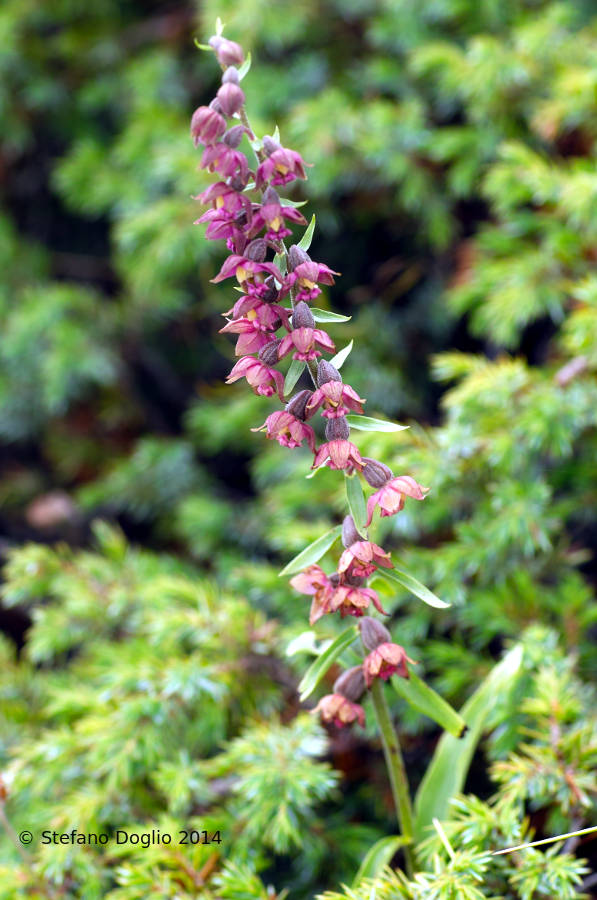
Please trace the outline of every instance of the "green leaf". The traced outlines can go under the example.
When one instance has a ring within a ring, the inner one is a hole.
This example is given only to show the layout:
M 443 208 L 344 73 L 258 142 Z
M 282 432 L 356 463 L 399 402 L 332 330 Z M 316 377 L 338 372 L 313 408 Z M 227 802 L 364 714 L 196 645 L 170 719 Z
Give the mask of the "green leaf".
M 280 206 L 287 206 L 295 208 L 299 208 L 305 206 L 310 201 L 306 200 L 298 201 L 285 198 L 280 198 Z
M 373 879 L 377 877 L 385 866 L 387 866 L 399 848 L 411 842 L 403 836 L 392 836 L 382 838 L 372 845 L 366 854 L 353 881 L 352 887 L 355 891 L 362 880 L 367 879 Z
M 302 374 L 307 362 L 293 359 L 286 375 L 284 385 L 284 396 L 287 397 L 292 391 Z
M 225 27 L 220 17 L 219 16 L 216 20 L 216 34 L 217 36 L 221 36 Z
M 353 340 L 351 340 L 349 344 L 340 351 L 331 359 L 329 361 L 335 368 L 340 369 L 348 357 L 353 347 Z
M 346 491 L 349 508 L 357 530 L 363 537 L 366 533 L 366 529 L 365 525 L 367 516 L 366 502 L 361 483 L 358 475 L 349 476 L 345 474 Z
M 407 589 L 424 602 L 433 607 L 442 609 L 447 608 L 451 605 L 442 600 L 425 586 L 408 573 L 396 568 L 390 569 L 377 570 L 376 575 L 394 583 L 398 583 Z
M 433 819 L 445 820 L 448 813 L 451 798 L 462 790 L 474 751 L 481 737 L 488 717 L 493 707 L 495 696 L 509 689 L 517 678 L 522 662 L 522 645 L 517 645 L 492 670 L 477 690 L 464 705 L 460 711 L 470 730 L 460 741 L 450 734 L 444 734 L 437 745 L 434 755 L 417 792 L 415 804 L 415 834 L 417 842 L 426 838 L 425 829 L 432 824 Z
M 430 687 L 414 672 L 410 670 L 410 675 L 408 679 L 397 677 L 391 679 L 392 684 L 397 693 L 418 711 L 432 719 L 450 734 L 457 738 L 462 738 L 467 728 L 465 720 L 438 694 Z
M 341 526 L 335 526 L 303 550 L 289 562 L 279 574 L 279 576 L 294 574 L 315 563 L 327 552 L 336 541 L 340 535 L 342 530 Z
M 272 137 L 275 142 L 280 143 L 280 133 L 278 125 L 275 125 L 274 131 Z
M 343 315 L 326 310 L 315 308 L 310 308 L 315 321 L 324 323 L 327 322 L 344 322 L 348 321 L 353 317 Z
M 343 631 L 310 666 L 298 687 L 301 702 L 310 696 L 335 660 L 349 647 L 358 635 L 358 627 L 354 624 Z
M 238 69 L 238 76 L 240 81 L 246 76 L 250 69 L 252 60 L 250 51 L 249 51 L 244 61 Z
M 315 226 L 316 218 L 314 214 L 304 234 L 298 244 L 299 248 L 307 252 L 311 244 Z
M 280 271 L 282 275 L 285 275 L 287 270 L 287 259 L 285 253 L 276 253 L 273 261 Z
M 197 39 L 198 38 L 194 38 L 194 43 L 197 48 L 203 51 L 212 51 L 213 53 L 213 47 L 207 44 L 200 43 Z
M 411 426 L 402 425 L 389 421 L 361 415 L 355 415 L 351 414 L 346 416 L 346 420 L 350 427 L 360 431 L 373 432 L 397 432 L 408 429 Z
M 299 653 L 308 653 L 312 655 L 317 655 L 318 653 L 316 640 L 317 636 L 314 630 L 308 630 L 303 632 L 293 639 L 287 646 L 285 656 L 290 657 Z

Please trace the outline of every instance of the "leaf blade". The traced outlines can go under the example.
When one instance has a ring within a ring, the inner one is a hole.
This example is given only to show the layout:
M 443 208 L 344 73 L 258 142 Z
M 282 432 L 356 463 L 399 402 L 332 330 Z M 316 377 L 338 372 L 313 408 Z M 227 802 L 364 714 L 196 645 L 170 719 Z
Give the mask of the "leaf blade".
M 403 698 L 415 709 L 434 721 L 447 732 L 457 738 L 462 738 L 467 729 L 467 725 L 463 717 L 453 709 L 451 705 L 420 678 L 416 673 L 411 670 L 409 679 L 394 677 L 390 680 L 397 694 Z
M 353 881 L 352 886 L 354 891 L 363 879 L 372 879 L 378 876 L 383 868 L 388 865 L 397 850 L 411 842 L 402 836 L 398 835 L 381 838 L 370 847 L 365 856 Z
M 397 423 L 366 416 L 349 414 L 346 419 L 351 428 L 362 431 L 391 433 L 406 430 L 411 427 L 407 425 L 401 425 Z
M 394 567 L 393 569 L 377 570 L 377 576 L 398 584 L 406 588 L 418 598 L 432 607 L 440 609 L 448 608 L 452 605 L 443 601 L 428 588 L 407 572 Z
M 301 702 L 308 698 L 313 692 L 332 664 L 350 645 L 356 638 L 358 634 L 358 629 L 356 625 L 350 625 L 337 637 L 309 667 L 298 687 L 299 694 Z
M 367 519 L 367 514 L 366 503 L 361 483 L 357 474 L 351 476 L 345 475 L 346 492 L 349 509 L 354 521 L 357 530 L 362 537 L 366 532 L 365 524 Z
M 306 252 L 310 248 L 315 227 L 316 218 L 314 213 L 306 230 L 301 239 L 298 243 L 298 247 Z
M 353 341 L 352 339 L 346 347 L 345 347 L 334 356 L 329 361 L 335 368 L 340 369 L 348 357 L 353 347 Z
M 311 311 L 316 322 L 324 323 L 343 322 L 350 321 L 352 317 L 340 314 L 330 311 L 312 307 Z
M 283 393 L 286 398 L 292 391 L 305 369 L 306 363 L 303 361 L 293 359 L 290 365 L 285 378 Z
M 331 548 L 341 534 L 341 526 L 335 526 L 315 541 L 309 545 L 292 559 L 279 573 L 279 577 L 290 574 L 294 574 L 315 563 Z

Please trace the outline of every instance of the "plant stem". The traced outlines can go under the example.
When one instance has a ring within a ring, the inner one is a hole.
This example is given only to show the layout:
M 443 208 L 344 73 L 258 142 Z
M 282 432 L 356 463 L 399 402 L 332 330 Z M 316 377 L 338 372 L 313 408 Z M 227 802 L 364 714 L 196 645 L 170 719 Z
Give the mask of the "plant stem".
M 371 695 L 381 738 L 399 825 L 402 836 L 412 842 L 413 836 L 413 815 L 408 783 L 403 759 L 397 735 L 392 723 L 384 691 L 383 682 L 379 679 L 374 679 L 371 689 Z M 408 845 L 404 847 L 406 871 L 409 877 L 414 876 L 412 847 Z

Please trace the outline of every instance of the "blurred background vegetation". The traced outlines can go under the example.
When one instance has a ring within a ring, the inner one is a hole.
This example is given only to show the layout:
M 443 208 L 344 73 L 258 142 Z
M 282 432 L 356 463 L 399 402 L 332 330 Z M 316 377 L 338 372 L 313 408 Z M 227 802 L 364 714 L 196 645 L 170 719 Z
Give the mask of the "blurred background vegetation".
M 33 848 L 37 867 L 21 868 L 7 838 L 0 838 L 1 898 L 66 896 L 120 900 L 174 896 L 265 897 L 267 882 L 301 897 L 351 880 L 371 841 L 392 829 L 390 804 L 373 733 L 327 735 L 298 710 L 293 687 L 309 656 L 283 657 L 286 644 L 306 629 L 306 605 L 277 574 L 284 562 L 343 515 L 343 481 L 328 471 L 305 483 L 310 456 L 268 444 L 249 430 L 273 410 L 273 403 L 222 383 L 232 364 L 232 344 L 217 332 L 230 294 L 211 283 L 223 250 L 203 240 L 193 196 L 208 184 L 188 135 L 189 116 L 217 89 L 218 67 L 192 44 L 212 35 L 217 15 L 254 58 L 245 84 L 251 121 L 258 135 L 280 128 L 282 140 L 315 166 L 293 196 L 318 215 L 312 255 L 343 274 L 322 302 L 353 317 L 333 338 L 356 341 L 344 375 L 368 401 L 366 410 L 412 424 L 409 432 L 360 436 L 359 448 L 433 488 L 426 502 L 383 522 L 378 533 L 452 608 L 430 611 L 408 595 L 383 598 L 394 617 L 392 631 L 438 690 L 459 707 L 515 638 L 525 640 L 525 675 L 511 698 L 497 698 L 492 738 L 475 758 L 467 787 L 485 802 L 499 783 L 518 823 L 528 814 L 538 835 L 595 823 L 597 724 L 591 684 L 596 671 L 597 403 L 597 15 L 591 0 L 314 0 L 171 2 L 5 0 L 0 9 L 0 263 L 0 550 L 6 565 L 2 630 L 0 768 L 5 768 L 14 827 L 115 827 L 196 820 L 223 828 L 225 848 L 195 847 L 181 861 L 153 851 L 114 858 L 71 848 Z M 533 858 L 519 878 L 502 869 L 480 896 L 573 896 L 573 869 L 555 872 Z M 438 731 L 395 702 L 415 784 L 435 743 Z M 590 857 L 591 843 L 566 849 Z M 461 815 L 484 817 L 469 805 Z

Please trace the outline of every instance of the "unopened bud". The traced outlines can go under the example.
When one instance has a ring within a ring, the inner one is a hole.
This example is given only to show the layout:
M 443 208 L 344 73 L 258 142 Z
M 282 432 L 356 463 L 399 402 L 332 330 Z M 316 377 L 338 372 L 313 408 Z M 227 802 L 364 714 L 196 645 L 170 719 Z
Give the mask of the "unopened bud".
M 306 406 L 313 393 L 312 391 L 305 389 L 296 394 L 286 405 L 285 410 L 304 422 L 307 417 L 306 410 Z
M 366 581 L 366 577 L 353 574 L 354 573 L 346 572 L 343 575 L 343 583 L 347 584 L 351 586 L 358 587 L 362 586 Z
M 227 67 L 222 77 L 222 84 L 233 83 L 231 84 L 239 85 L 240 81 L 238 72 L 236 68 L 232 66 Z
M 375 489 L 379 489 L 385 485 L 393 476 L 392 470 L 388 466 L 377 460 L 371 458 L 363 457 L 363 461 L 365 465 L 362 471 L 363 476 L 369 485 Z
M 303 301 L 299 301 L 294 308 L 292 316 L 292 323 L 293 329 L 302 328 L 315 328 L 315 320 L 307 304 Z
M 277 192 L 273 187 L 269 186 L 263 193 L 263 205 L 272 204 L 280 204 L 280 200 L 279 196 Z
M 261 300 L 266 303 L 271 303 L 278 299 L 279 290 L 276 286 L 275 281 L 273 276 L 268 276 L 264 282 L 266 289 L 262 296 L 261 295 Z
M 364 540 L 357 530 L 352 516 L 349 515 L 344 518 L 342 526 L 342 542 L 345 548 L 351 547 L 353 543 Z
M 241 88 L 236 84 L 228 81 L 221 86 L 217 93 L 217 98 L 220 102 L 223 112 L 227 117 L 231 117 L 241 109 L 245 101 L 245 96 Z
M 273 339 L 259 350 L 258 357 L 266 366 L 274 366 L 278 361 L 278 350 L 281 340 L 277 339 Z
M 246 128 L 242 125 L 236 125 L 227 130 L 223 137 L 223 141 L 231 148 L 236 149 L 240 144 Z
M 244 176 L 238 174 L 229 179 L 229 186 L 234 190 L 238 192 L 242 192 L 245 188 L 248 182 L 248 174 Z
M 362 665 L 358 665 L 346 671 L 336 679 L 333 688 L 333 692 L 341 695 L 352 702 L 357 702 L 363 695 L 365 691 L 365 680 Z
M 215 141 L 223 134 L 226 129 L 226 124 L 225 120 L 220 113 L 213 108 L 205 106 L 200 106 L 193 114 L 191 121 L 191 133 L 195 146 L 200 142 L 205 144 L 209 144 Z
M 301 248 L 297 245 L 291 245 L 288 252 L 288 268 L 291 273 L 297 266 L 303 263 L 311 261 L 310 256 Z
M 209 104 L 209 107 L 213 109 L 221 115 L 224 115 L 224 111 L 222 106 L 220 102 L 216 96 Z
M 222 65 L 231 66 L 240 65 L 244 59 L 244 53 L 241 46 L 237 43 L 224 38 L 220 36 L 213 36 L 208 42 L 214 49 L 218 60 Z
M 337 368 L 329 362 L 325 360 L 320 360 L 317 369 L 317 386 L 321 387 L 326 383 L 333 381 L 342 382 L 342 378 Z
M 380 644 L 391 642 L 392 638 L 389 632 L 381 622 L 369 616 L 365 616 L 360 619 L 359 625 L 362 642 L 366 650 L 370 652 L 374 651 Z
M 249 243 L 245 249 L 245 257 L 254 262 L 261 263 L 265 260 L 267 252 L 267 242 L 262 238 L 257 238 Z
M 328 441 L 341 440 L 347 440 L 350 433 L 350 429 L 345 417 L 344 415 L 333 419 L 327 419 L 327 423 L 325 429 L 325 436 Z
M 270 136 L 266 135 L 263 139 L 262 144 L 263 149 L 267 156 L 270 156 L 274 152 L 281 149 L 281 145 L 277 142 Z

